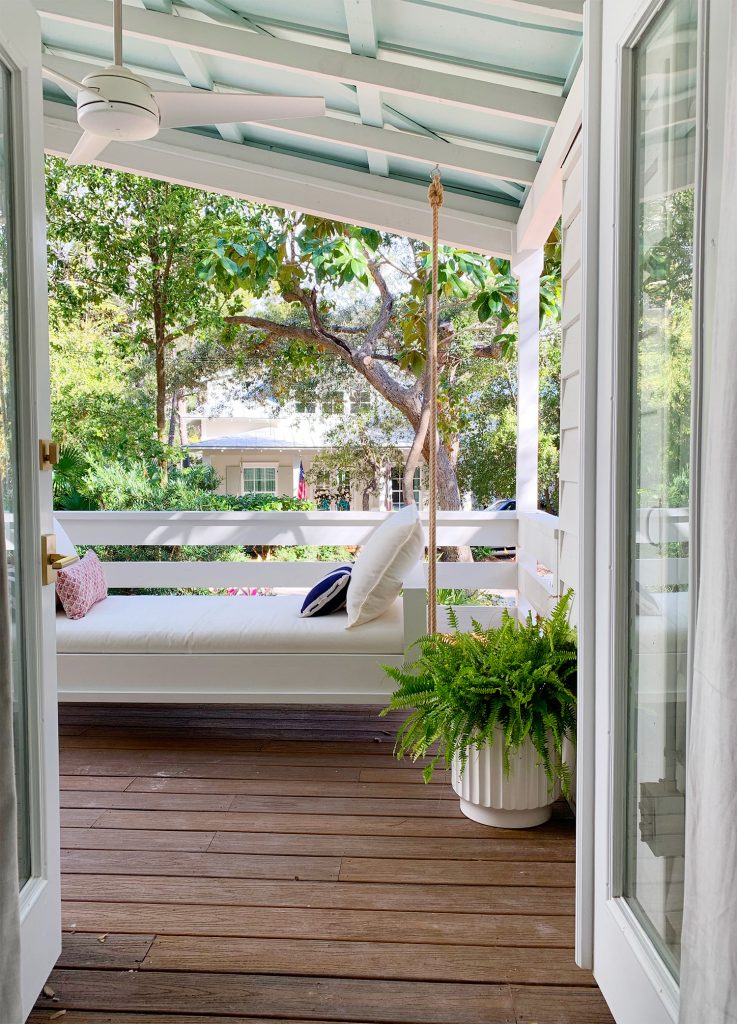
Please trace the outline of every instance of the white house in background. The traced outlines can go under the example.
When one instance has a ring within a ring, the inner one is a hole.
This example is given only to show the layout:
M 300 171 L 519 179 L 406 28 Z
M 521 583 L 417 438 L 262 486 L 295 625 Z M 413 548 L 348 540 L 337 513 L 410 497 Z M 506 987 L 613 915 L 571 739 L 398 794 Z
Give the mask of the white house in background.
M 317 403 L 306 406 L 295 405 L 291 410 L 279 412 L 274 403 L 247 403 L 230 398 L 225 388 L 216 385 L 211 387 L 200 411 L 186 416 L 186 428 L 190 451 L 212 466 L 220 480 L 217 493 L 239 496 L 253 494 L 299 497 L 300 466 L 307 477 L 306 498 L 328 506 L 324 494 L 309 478 L 315 456 L 328 447 L 327 436 L 339 421 L 338 409 L 349 415 L 352 408 L 351 396 L 340 396 L 336 404 L 328 408 Z M 380 492 L 370 496 L 369 511 L 398 509 L 402 503 L 402 466 L 395 466 L 386 476 Z M 360 510 L 363 506 L 363 486 L 351 481 L 349 473 L 344 485 L 350 493 L 350 509 Z M 418 467 L 415 476 L 415 500 L 423 506 L 427 502 L 426 480 Z M 398 433 L 394 442 L 404 457 L 409 453 L 411 435 Z M 336 509 L 336 492 L 343 491 L 343 480 L 332 480 L 328 489 L 333 495 L 329 507 Z

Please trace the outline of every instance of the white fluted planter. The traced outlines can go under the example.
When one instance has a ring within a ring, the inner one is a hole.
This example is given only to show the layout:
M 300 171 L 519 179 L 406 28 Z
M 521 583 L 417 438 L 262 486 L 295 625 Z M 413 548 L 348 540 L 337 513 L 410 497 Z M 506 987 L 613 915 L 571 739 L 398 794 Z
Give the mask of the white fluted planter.
M 479 750 L 471 748 L 463 774 L 460 770 L 460 758 L 454 758 L 452 769 L 452 786 L 460 798 L 460 810 L 468 817 L 480 823 L 499 828 L 528 828 L 541 824 L 551 818 L 552 804 L 560 794 L 559 784 L 551 792 L 545 770 L 538 762 L 538 754 L 528 738 L 516 753 L 510 754 L 510 773 L 505 775 L 502 756 L 503 740 L 500 732 L 491 747 L 487 744 Z

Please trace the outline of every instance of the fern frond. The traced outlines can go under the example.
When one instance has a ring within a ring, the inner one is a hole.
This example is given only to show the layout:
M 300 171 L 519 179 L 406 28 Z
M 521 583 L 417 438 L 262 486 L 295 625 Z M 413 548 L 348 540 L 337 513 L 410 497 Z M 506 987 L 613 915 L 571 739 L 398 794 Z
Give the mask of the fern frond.
M 567 795 L 570 783 L 570 769 L 562 760 L 563 737 L 575 735 L 576 681 L 576 633 L 569 623 L 572 590 L 562 596 L 547 619 L 537 621 L 530 613 L 521 621 L 504 608 L 499 626 L 486 628 L 474 619 L 471 633 L 461 632 L 456 609 L 447 609 L 452 632 L 425 635 L 416 642 L 417 659 L 405 667 L 383 667 L 396 686 L 383 715 L 400 709 L 411 712 L 397 733 L 395 754 L 415 760 L 432 755 L 422 774 L 428 780 L 439 763 L 449 767 L 456 757 L 463 772 L 471 749 L 501 740 L 504 769 L 509 771 L 510 757 L 529 737 L 552 788 L 558 781 Z

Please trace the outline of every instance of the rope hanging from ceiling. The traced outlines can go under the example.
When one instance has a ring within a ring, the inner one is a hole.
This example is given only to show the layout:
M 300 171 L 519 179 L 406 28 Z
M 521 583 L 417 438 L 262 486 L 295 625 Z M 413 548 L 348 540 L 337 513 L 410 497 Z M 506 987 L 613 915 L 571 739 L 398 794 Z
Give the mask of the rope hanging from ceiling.
M 428 553 L 428 631 L 434 634 L 437 630 L 437 591 L 436 572 L 437 550 L 437 476 L 438 434 L 437 400 L 438 392 L 438 356 L 437 351 L 438 329 L 438 261 L 439 239 L 439 211 L 443 204 L 444 193 L 439 169 L 437 165 L 433 171 L 428 197 L 432 212 L 432 260 L 430 318 L 427 342 L 427 377 L 429 389 L 429 424 L 428 428 L 429 452 L 428 462 L 429 478 Z

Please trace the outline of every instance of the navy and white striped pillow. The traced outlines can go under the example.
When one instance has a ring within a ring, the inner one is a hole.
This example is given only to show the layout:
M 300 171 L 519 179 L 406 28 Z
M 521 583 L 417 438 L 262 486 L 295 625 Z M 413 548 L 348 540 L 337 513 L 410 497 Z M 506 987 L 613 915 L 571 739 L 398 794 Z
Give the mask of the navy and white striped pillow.
M 347 592 L 351 577 L 352 566 L 344 565 L 330 572 L 311 589 L 305 599 L 300 612 L 301 617 L 310 617 L 321 616 L 335 613 L 345 609 Z

